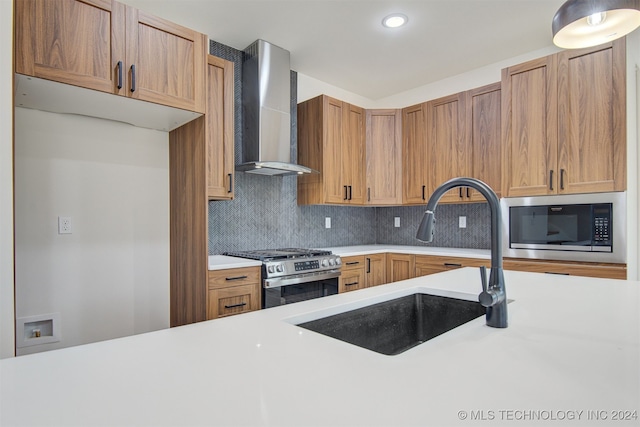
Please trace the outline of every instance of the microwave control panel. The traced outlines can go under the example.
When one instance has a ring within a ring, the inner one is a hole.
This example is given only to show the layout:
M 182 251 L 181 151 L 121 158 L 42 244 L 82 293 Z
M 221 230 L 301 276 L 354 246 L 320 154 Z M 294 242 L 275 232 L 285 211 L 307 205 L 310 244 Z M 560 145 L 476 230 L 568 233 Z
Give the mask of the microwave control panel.
M 593 209 L 593 216 L 594 226 L 593 235 L 594 243 L 603 243 L 610 244 L 611 236 L 611 205 L 595 205 Z

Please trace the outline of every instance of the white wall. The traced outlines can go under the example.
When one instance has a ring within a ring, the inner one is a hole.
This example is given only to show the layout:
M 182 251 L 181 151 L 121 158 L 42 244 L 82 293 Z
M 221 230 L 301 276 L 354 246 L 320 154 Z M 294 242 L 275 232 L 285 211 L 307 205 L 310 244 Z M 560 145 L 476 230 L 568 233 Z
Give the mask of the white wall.
M 62 338 L 61 342 L 17 349 L 18 355 L 135 334 L 169 327 L 169 295 L 168 134 L 106 120 L 17 108 L 15 112 L 15 184 L 16 318 L 60 312 Z M 72 216 L 73 234 L 58 235 L 58 216 Z
M 13 120 L 12 53 L 13 35 L 12 0 L 0 0 L 0 358 L 10 357 L 14 355 L 14 295 L 13 272 L 13 165 L 12 142 L 12 124 Z
M 628 279 L 639 280 L 640 276 L 639 266 L 640 262 L 640 229 L 638 225 L 640 208 L 640 188 L 638 168 L 640 164 L 640 44 L 640 28 L 627 36 L 627 118 L 627 181 L 628 214 L 627 223 L 629 240 L 628 245 Z

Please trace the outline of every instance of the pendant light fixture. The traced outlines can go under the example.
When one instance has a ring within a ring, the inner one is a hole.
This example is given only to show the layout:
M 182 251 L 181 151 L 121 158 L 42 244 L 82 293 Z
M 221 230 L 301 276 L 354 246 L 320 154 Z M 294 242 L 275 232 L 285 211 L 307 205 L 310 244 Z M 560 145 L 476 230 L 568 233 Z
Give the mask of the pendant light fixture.
M 622 37 L 636 29 L 640 24 L 640 0 L 567 0 L 554 15 L 552 26 L 554 44 L 562 48 L 573 49 L 594 46 Z

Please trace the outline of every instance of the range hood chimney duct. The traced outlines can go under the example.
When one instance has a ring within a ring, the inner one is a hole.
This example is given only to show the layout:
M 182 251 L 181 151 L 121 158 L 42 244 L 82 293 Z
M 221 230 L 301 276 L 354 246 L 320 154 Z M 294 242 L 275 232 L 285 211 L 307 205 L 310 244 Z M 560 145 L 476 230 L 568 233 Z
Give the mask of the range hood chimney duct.
M 290 158 L 291 136 L 290 99 L 290 52 L 263 40 L 258 40 L 244 50 L 242 103 L 244 119 L 242 163 L 236 166 L 236 170 L 250 173 L 266 175 L 294 175 L 314 172 L 312 169 L 292 163 Z

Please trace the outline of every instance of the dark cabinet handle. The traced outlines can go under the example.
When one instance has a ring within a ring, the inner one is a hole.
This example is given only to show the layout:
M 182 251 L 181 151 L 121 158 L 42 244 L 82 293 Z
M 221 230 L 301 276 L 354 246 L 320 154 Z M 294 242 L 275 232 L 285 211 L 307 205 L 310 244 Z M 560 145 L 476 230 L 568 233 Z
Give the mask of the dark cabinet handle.
M 569 276 L 570 275 L 569 273 L 555 272 L 545 272 L 545 274 L 563 275 Z
M 348 186 L 344 185 L 346 186 L 342 186 L 344 187 L 344 196 L 343 200 L 348 200 Z
M 463 198 L 463 191 L 462 187 L 459 187 L 459 197 L 462 198 Z
M 560 189 L 563 190 L 564 190 L 564 181 L 565 169 L 561 169 L 560 172 Z
M 356 261 L 352 262 L 347 262 L 346 265 L 358 265 L 359 263 L 359 261 Z
M 367 264 L 367 268 L 366 273 L 371 273 L 371 260 L 370 258 L 366 258 Z
M 552 170 L 550 170 L 549 177 L 549 188 L 552 192 L 554 190 L 553 185 L 553 179 L 554 171 Z
M 242 276 L 232 277 L 228 277 L 224 279 L 227 281 L 232 281 L 245 279 L 249 276 L 244 275 Z
M 424 184 L 422 187 L 422 200 L 426 200 L 426 187 Z
M 229 188 L 228 193 L 232 193 L 233 191 L 233 174 L 229 173 L 228 175 L 229 181 Z
M 348 200 L 352 200 L 352 186 L 350 185 L 348 186 L 349 190 L 349 195 Z
M 231 305 L 224 305 L 225 309 L 229 309 L 234 308 L 246 306 L 248 304 L 245 302 L 240 303 Z
M 456 263 L 444 263 L 444 266 L 447 267 L 454 267 L 458 268 L 462 267 L 462 264 Z
M 132 64 L 131 67 L 131 88 L 130 90 L 132 93 L 135 92 L 136 88 L 136 71 L 135 64 Z
M 367 201 L 371 202 L 369 201 L 371 201 L 370 188 L 369 186 L 367 189 Z
M 466 197 L 469 198 L 470 198 L 470 189 L 468 186 L 466 189 Z
M 358 282 L 354 282 L 352 283 L 345 283 L 345 286 L 352 286 L 357 285 L 360 283 Z
M 117 89 L 122 89 L 123 85 L 123 63 L 122 61 L 118 61 L 117 65 L 118 73 L 117 81 L 118 81 L 117 85 Z

